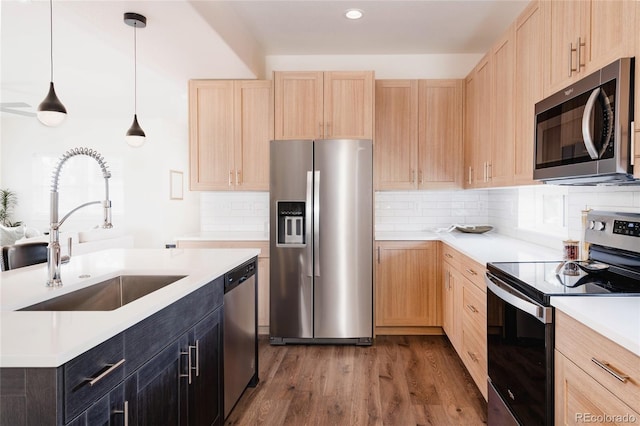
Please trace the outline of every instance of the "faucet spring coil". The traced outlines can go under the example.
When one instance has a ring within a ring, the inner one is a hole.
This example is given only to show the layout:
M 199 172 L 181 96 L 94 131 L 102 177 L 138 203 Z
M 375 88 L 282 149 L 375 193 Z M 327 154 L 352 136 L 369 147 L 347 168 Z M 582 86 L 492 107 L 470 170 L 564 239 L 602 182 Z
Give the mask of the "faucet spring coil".
M 103 177 L 106 179 L 111 177 L 111 173 L 108 169 L 108 166 L 102 155 L 95 150 L 85 147 L 78 147 L 67 150 L 59 159 L 52 175 L 52 184 L 51 188 L 52 192 L 58 192 L 58 181 L 62 166 L 67 160 L 74 156 L 83 155 L 89 156 L 97 161 L 102 171 Z

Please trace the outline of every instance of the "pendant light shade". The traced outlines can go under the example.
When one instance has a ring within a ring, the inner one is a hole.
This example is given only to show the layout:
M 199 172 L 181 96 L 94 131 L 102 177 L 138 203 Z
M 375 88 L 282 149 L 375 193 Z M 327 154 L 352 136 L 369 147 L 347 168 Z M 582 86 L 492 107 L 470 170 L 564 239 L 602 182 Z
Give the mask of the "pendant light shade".
M 131 126 L 128 130 L 126 134 L 125 139 L 128 144 L 133 147 L 139 147 L 143 145 L 145 141 L 146 136 L 143 130 L 140 126 L 137 119 L 137 114 L 134 114 L 133 122 Z
M 57 96 L 55 92 L 53 80 L 53 33 L 52 4 L 52 0 L 50 0 L 50 84 L 49 91 L 46 97 L 38 106 L 37 117 L 40 122 L 46 126 L 55 127 L 62 123 L 66 117 L 67 112 L 66 109 Z
M 146 137 L 145 133 L 138 123 L 137 114 L 137 38 L 136 36 L 137 28 L 142 28 L 146 27 L 146 17 L 136 13 L 129 12 L 124 14 L 124 20 L 125 24 L 134 27 L 134 117 L 131 126 L 126 133 L 125 139 L 128 144 L 133 147 L 140 147 L 145 143 Z

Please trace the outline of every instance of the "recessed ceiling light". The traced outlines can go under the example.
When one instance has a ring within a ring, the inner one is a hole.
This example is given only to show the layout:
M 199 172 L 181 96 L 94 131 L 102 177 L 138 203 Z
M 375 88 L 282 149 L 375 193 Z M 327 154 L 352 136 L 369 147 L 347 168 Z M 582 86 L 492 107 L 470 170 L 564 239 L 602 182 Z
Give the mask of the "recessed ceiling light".
M 363 17 L 363 11 L 359 9 L 349 9 L 345 11 L 344 16 L 348 19 L 355 20 L 359 19 Z

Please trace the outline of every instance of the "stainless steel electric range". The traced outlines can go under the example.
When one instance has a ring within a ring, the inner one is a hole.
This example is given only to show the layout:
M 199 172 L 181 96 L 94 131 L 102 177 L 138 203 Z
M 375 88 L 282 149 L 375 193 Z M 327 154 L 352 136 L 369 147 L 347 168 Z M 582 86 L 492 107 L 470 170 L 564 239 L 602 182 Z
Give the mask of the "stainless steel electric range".
M 589 245 L 588 261 L 564 262 L 496 262 L 487 264 L 487 333 L 489 386 L 488 419 L 490 425 L 553 425 L 553 388 L 554 313 L 549 298 L 559 296 L 640 296 L 640 214 L 592 211 L 588 213 L 585 240 Z

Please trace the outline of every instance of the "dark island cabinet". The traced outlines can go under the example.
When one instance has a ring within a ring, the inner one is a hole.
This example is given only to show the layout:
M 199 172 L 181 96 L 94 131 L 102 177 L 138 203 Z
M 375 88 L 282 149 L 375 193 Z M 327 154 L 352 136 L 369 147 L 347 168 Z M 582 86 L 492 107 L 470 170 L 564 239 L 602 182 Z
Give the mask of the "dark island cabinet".
M 29 425 L 59 425 L 82 426 L 109 425 L 223 425 L 223 340 L 222 330 L 224 282 L 220 277 L 114 337 L 57 368 L 0 368 L 0 426 Z

